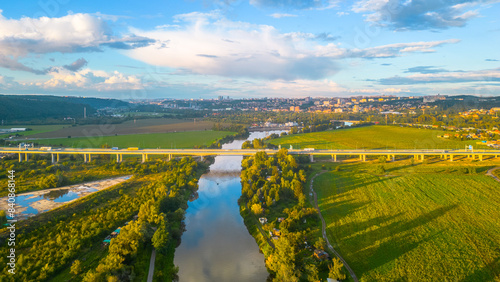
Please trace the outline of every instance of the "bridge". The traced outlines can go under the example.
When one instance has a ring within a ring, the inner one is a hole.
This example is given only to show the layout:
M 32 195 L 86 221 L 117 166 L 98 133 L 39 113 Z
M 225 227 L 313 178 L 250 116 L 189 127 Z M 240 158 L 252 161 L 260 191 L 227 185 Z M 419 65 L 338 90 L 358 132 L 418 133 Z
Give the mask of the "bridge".
M 123 159 L 123 155 L 133 155 L 142 157 L 142 162 L 148 161 L 149 156 L 156 155 L 161 155 L 168 156 L 169 161 L 172 157 L 179 156 L 200 156 L 203 160 L 203 157 L 212 155 L 241 156 L 250 156 L 260 151 L 264 151 L 268 154 L 275 154 L 280 150 L 274 149 L 143 149 L 133 148 L 123 149 L 73 148 L 52 148 L 48 147 L 32 148 L 18 148 L 0 147 L 0 154 L 17 154 L 20 162 L 29 160 L 29 156 L 38 154 L 51 155 L 52 163 L 58 163 L 61 155 L 83 155 L 85 163 L 92 160 L 92 155 L 116 155 L 116 161 L 120 163 Z M 337 150 L 303 149 L 301 150 L 288 150 L 288 154 L 301 155 L 308 155 L 313 162 L 313 156 L 331 156 L 332 160 L 336 161 L 339 156 L 347 157 L 352 156 L 359 157 L 360 160 L 366 161 L 367 157 L 380 156 L 384 156 L 389 160 L 394 161 L 397 156 L 402 157 L 412 157 L 416 160 L 424 161 L 425 157 L 435 156 L 439 156 L 443 159 L 453 161 L 458 157 L 464 157 L 483 161 L 484 157 L 497 158 L 500 156 L 500 150 L 476 150 L 474 151 L 466 150 L 426 149 L 402 150 L 373 149 L 361 150 L 357 149 Z

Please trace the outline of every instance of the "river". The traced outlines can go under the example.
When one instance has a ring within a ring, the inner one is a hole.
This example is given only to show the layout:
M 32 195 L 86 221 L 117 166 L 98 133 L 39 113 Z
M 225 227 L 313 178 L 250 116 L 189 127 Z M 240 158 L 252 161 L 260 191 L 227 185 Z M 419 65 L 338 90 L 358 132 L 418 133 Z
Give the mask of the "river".
M 266 281 L 268 274 L 264 260 L 264 255 L 259 252 L 259 247 L 248 231 L 239 212 L 237 201 L 241 194 L 240 176 L 242 156 L 217 156 L 214 163 L 210 167 L 210 171 L 202 176 L 199 181 L 198 198 L 190 203 L 186 212 L 186 230 L 183 234 L 180 246 L 176 249 L 174 261 L 175 265 L 179 266 L 179 282 L 200 281 Z M 279 133 L 283 131 L 269 131 L 267 132 L 252 132 L 247 140 L 252 140 L 256 138 L 262 138 L 272 133 Z M 236 140 L 221 147 L 225 149 L 235 149 L 240 148 L 244 140 Z

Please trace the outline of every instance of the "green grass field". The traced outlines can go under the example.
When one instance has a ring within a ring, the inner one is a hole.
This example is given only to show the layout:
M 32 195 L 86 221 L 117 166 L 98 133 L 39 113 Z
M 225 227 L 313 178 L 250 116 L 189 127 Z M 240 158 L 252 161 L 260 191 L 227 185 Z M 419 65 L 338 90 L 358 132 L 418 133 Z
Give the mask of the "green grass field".
M 191 131 L 171 133 L 162 133 L 140 134 L 98 137 L 84 138 L 85 137 L 73 138 L 41 139 L 34 141 L 42 145 L 60 146 L 78 148 L 95 148 L 107 144 L 111 147 L 117 147 L 124 148 L 129 147 L 152 148 L 176 148 L 180 149 L 185 148 L 192 148 L 197 145 L 209 145 L 215 140 L 231 134 L 237 134 L 234 132 L 205 130 L 207 131 Z
M 276 145 L 281 145 L 287 148 L 291 145 L 296 149 L 305 148 L 328 149 L 350 149 L 354 148 L 361 149 L 415 149 L 464 149 L 465 146 L 470 144 L 476 147 L 476 140 L 468 141 L 458 141 L 439 138 L 436 136 L 451 132 L 433 130 L 412 128 L 391 126 L 369 126 L 364 127 L 318 132 L 292 135 L 272 140 L 269 142 Z
M 379 164 L 341 163 L 341 170 L 337 172 L 330 170 L 340 164 L 323 163 L 329 171 L 317 177 L 314 183 L 314 188 L 318 195 L 318 204 L 327 223 L 327 235 L 334 246 L 347 261 L 361 281 L 500 281 L 500 207 L 500 184 L 483 173 L 492 166 L 481 167 L 479 163 L 470 163 L 469 166 L 475 166 L 478 174 L 462 174 L 459 167 L 445 162 L 433 165 L 423 165 L 411 166 L 408 161 L 400 161 L 395 163 L 385 164 L 387 170 L 384 175 L 376 175 L 374 171 Z M 321 163 L 313 164 L 314 170 L 320 170 Z
M 71 125 L 65 124 L 63 125 L 28 125 L 4 126 L 0 126 L 1 129 L 20 128 L 29 128 L 33 130 L 22 132 L 18 132 L 16 133 L 22 136 L 28 136 L 37 134 L 42 133 L 50 132 L 62 129 L 63 128 L 71 127 Z M 0 135 L 0 138 L 4 138 L 8 136 L 13 134 L 14 133 L 10 133 L 8 134 L 4 134 Z

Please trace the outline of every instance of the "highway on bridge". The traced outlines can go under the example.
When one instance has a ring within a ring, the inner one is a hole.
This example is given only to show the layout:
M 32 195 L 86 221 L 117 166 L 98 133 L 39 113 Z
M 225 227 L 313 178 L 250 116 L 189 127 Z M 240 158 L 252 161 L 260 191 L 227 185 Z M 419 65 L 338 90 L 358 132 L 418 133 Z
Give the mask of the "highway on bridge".
M 201 156 L 218 155 L 241 156 L 249 156 L 261 151 L 271 154 L 277 153 L 279 149 L 152 149 L 126 148 L 122 149 L 80 148 L 55 148 L 51 147 L 29 148 L 7 147 L 0 147 L 0 154 L 19 154 L 19 161 L 28 160 L 30 155 L 35 154 L 48 154 L 52 155 L 52 162 L 58 162 L 60 155 L 83 155 L 85 162 L 90 161 L 93 155 L 116 155 L 117 161 L 121 161 L 123 155 L 135 155 L 142 156 L 142 162 L 147 161 L 149 155 L 165 155 L 171 158 L 174 156 Z M 366 161 L 367 156 L 385 156 L 390 160 L 395 160 L 396 156 L 412 156 L 417 160 L 424 160 L 425 156 L 436 156 L 453 161 L 456 156 L 464 156 L 482 161 L 485 156 L 496 158 L 500 156 L 500 150 L 465 150 L 419 149 L 408 150 L 368 149 L 327 150 L 307 148 L 298 150 L 294 149 L 288 150 L 288 154 L 309 155 L 313 161 L 313 156 L 318 156 L 322 155 L 331 156 L 335 162 L 338 156 L 359 156 L 360 160 Z

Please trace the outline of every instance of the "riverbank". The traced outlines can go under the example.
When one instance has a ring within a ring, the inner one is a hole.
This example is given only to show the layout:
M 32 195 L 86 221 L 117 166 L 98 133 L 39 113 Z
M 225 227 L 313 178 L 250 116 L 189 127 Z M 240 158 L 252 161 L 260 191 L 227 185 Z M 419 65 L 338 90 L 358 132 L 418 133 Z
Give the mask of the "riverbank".
M 242 165 L 243 169 L 241 175 L 242 195 L 239 201 L 240 211 L 247 229 L 259 246 L 266 259 L 266 266 L 271 276 L 274 281 L 316 281 L 335 276 L 328 268 L 337 263 L 330 261 L 326 242 L 321 237 L 321 224 L 317 212 L 306 199 L 305 188 L 308 163 L 299 163 L 295 157 L 287 154 L 287 150 L 283 149 L 277 155 L 269 156 L 264 152 L 259 152 L 254 156 L 243 160 Z
M 109 179 L 87 182 L 56 188 L 41 190 L 19 194 L 16 195 L 16 207 L 14 217 L 18 220 L 22 220 L 36 215 L 62 206 L 72 202 L 78 199 L 121 183 L 130 179 L 133 176 L 129 175 Z M 0 200 L 0 210 L 7 211 L 9 208 L 7 198 L 9 197 L 2 197 Z

